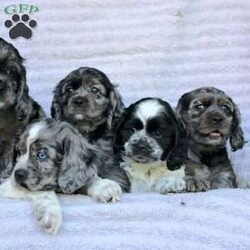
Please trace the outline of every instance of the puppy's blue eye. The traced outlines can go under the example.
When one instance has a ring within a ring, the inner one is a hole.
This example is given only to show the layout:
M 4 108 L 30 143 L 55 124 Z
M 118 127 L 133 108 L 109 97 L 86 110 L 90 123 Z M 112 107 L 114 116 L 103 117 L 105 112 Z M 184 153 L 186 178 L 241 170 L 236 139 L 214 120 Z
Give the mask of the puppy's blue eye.
M 44 161 L 48 159 L 48 155 L 46 151 L 44 150 L 42 150 L 38 152 L 37 155 L 37 160 L 42 161 Z

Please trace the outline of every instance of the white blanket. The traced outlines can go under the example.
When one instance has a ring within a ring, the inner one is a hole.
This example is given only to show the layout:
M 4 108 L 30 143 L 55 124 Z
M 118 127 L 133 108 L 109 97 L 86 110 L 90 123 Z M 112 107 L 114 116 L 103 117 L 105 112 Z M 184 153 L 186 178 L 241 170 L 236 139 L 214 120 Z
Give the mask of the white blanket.
M 8 36 L 8 30 L 3 24 L 9 17 L 3 10 L 5 6 L 13 4 L 13 1 L 0 0 L 0 35 L 15 45 L 26 60 L 27 78 L 31 94 L 45 109 L 49 115 L 53 87 L 72 70 L 82 66 L 95 67 L 105 72 L 113 83 L 117 84 L 126 104 L 147 96 L 157 96 L 167 100 L 174 107 L 179 97 L 187 91 L 204 86 L 212 86 L 225 90 L 239 106 L 242 113 L 242 125 L 247 141 L 250 136 L 250 14 L 250 1 L 244 0 L 177 0 L 173 1 L 159 0 L 105 0 L 63 0 L 59 1 L 37 0 L 25 2 L 39 7 L 39 13 L 30 14 L 30 18 L 36 20 L 38 25 L 33 30 L 33 37 L 28 40 L 21 38 L 12 41 Z M 47 236 L 37 226 L 31 212 L 29 202 L 0 199 L 1 233 L 1 249 L 162 249 L 250 249 L 250 229 L 249 190 L 217 190 L 206 193 L 161 196 L 156 194 L 126 194 L 118 204 L 98 204 L 85 197 L 61 197 L 64 214 L 64 224 L 57 237 Z M 249 163 L 250 147 L 248 142 L 243 150 L 230 155 L 236 171 L 250 181 L 250 168 Z

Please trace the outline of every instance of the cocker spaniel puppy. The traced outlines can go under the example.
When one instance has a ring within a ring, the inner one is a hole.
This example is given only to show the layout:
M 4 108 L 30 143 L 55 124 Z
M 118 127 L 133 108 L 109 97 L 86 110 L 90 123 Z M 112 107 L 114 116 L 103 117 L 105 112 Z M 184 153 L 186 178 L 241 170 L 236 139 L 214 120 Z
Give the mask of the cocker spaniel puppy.
M 26 82 L 26 73 L 25 68 L 23 65 L 23 60 L 16 48 L 15 48 L 4 40 L 0 38 L 0 178 L 3 179 L 7 177 L 11 174 L 12 168 L 10 163 L 12 158 L 11 151 L 13 144 L 13 139 L 16 133 L 23 130 L 30 123 L 35 120 L 45 116 L 45 114 L 41 107 L 29 96 L 29 91 Z
M 123 103 L 119 94 L 106 75 L 102 72 L 94 68 L 82 67 L 73 71 L 61 81 L 56 87 L 54 91 L 54 97 L 52 102 L 51 113 L 52 117 L 59 120 L 68 122 L 77 127 L 80 132 L 89 142 L 102 148 L 103 152 L 101 158 L 104 167 L 98 169 L 98 175 L 102 178 L 108 178 L 118 182 L 125 192 L 129 191 L 130 184 L 126 174 L 123 169 L 120 168 L 118 159 L 117 158 L 113 151 L 113 145 L 114 129 L 121 116 L 124 109 Z
M 68 193 L 81 193 L 86 194 L 101 202 L 106 202 L 119 200 L 122 191 L 119 184 L 109 179 L 103 179 L 98 176 L 98 169 L 103 167 L 100 157 L 102 150 L 97 146 L 90 143 L 80 135 L 79 131 L 69 123 L 56 120 L 50 118 L 46 118 L 29 126 L 20 137 L 19 141 L 16 145 L 13 160 L 14 169 L 10 178 L 0 186 L 0 196 L 14 198 L 32 198 L 36 216 L 41 225 L 50 233 L 56 233 L 60 226 L 61 222 L 61 210 L 60 205 L 55 195 L 55 192 Z
M 226 144 L 229 139 L 229 141 L 233 152 L 242 148 L 244 144 L 243 132 L 240 126 L 240 113 L 238 108 L 229 96 L 222 91 L 212 87 L 201 88 L 196 89 L 183 95 L 178 102 L 177 113 L 187 130 L 189 143 L 188 154 L 190 160 L 186 167 L 187 175 L 187 189 L 190 191 L 204 191 L 209 189 L 224 188 L 232 188 L 236 187 L 236 177 L 227 153 Z
M 144 98 L 130 105 L 125 111 L 120 123 L 117 128 L 116 137 L 116 142 L 115 146 L 124 162 L 122 164 L 129 177 L 131 184 L 131 192 L 156 192 L 164 194 L 171 192 L 178 192 L 185 191 L 185 163 L 187 155 L 187 147 L 185 133 L 178 122 L 172 109 L 168 103 L 158 98 Z

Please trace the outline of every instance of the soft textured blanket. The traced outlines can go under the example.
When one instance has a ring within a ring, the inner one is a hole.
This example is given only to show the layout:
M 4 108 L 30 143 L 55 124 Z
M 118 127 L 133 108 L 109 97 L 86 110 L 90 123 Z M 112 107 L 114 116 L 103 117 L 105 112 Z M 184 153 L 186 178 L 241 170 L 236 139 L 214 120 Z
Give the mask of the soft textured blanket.
M 250 190 L 218 190 L 205 193 L 164 195 L 156 194 L 126 194 L 120 202 L 112 204 L 98 204 L 87 197 L 81 196 L 59 196 L 62 204 L 64 221 L 63 225 L 57 236 L 49 236 L 42 232 L 32 217 L 30 206 L 28 202 L 1 200 L 0 212 L 1 226 L 0 232 L 1 244 L 1 249 L 44 249 L 48 250 L 63 249 L 140 249 L 144 250 L 161 249 L 190 249 L 194 250 L 221 249 L 227 250 L 232 249 L 250 249 L 250 209 Z
M 29 13 L 30 19 L 36 20 L 37 26 L 32 29 L 32 38 L 28 40 L 23 38 L 10 39 L 8 33 L 9 29 L 2 24 L 12 16 L 4 11 L 4 7 L 21 2 L 0 0 L 0 36 L 13 43 L 19 50 L 22 56 L 26 58 L 27 78 L 31 94 L 45 109 L 49 115 L 53 88 L 70 71 L 81 66 L 89 66 L 98 68 L 106 73 L 113 83 L 117 84 L 126 104 L 145 96 L 157 96 L 165 99 L 175 106 L 179 97 L 185 92 L 201 86 L 213 86 L 225 90 L 240 107 L 242 114 L 242 124 L 247 141 L 250 136 L 250 65 L 250 2 L 246 0 L 177 0 L 173 1 L 157 0 L 105 0 L 63 0 L 59 1 L 41 0 L 25 1 L 25 4 L 33 4 L 39 8 L 39 12 Z M 0 199 L 1 230 L 1 249 L 178 249 L 250 249 L 250 190 L 218 190 L 205 193 L 161 196 L 157 194 L 126 194 L 118 204 L 99 204 L 86 197 L 61 197 L 64 214 L 64 224 L 57 237 L 45 235 L 36 224 L 32 216 L 29 202 Z M 236 171 L 250 180 L 250 168 L 249 163 L 250 147 L 247 143 L 244 149 L 231 155 Z

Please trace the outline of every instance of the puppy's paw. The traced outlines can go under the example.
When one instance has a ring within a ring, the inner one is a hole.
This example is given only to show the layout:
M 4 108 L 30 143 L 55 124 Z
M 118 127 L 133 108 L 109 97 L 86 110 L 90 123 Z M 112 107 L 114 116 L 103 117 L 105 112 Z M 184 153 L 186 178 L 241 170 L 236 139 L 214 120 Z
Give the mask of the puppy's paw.
M 186 181 L 186 191 L 189 192 L 203 192 L 209 190 L 211 187 L 210 181 L 205 179 L 203 180 L 204 179 L 188 178 Z
M 43 229 L 49 234 L 56 235 L 62 223 L 62 213 L 60 205 L 58 202 L 53 202 L 45 200 L 40 199 L 38 200 L 34 200 L 33 203 L 33 212 L 38 222 Z
M 169 178 L 164 178 L 159 181 L 156 185 L 155 189 L 157 193 L 165 194 L 169 193 L 173 193 L 182 192 L 186 190 L 186 183 L 184 179 L 183 178 L 179 178 L 167 177 Z
M 122 193 L 122 190 L 120 186 L 117 182 L 107 179 L 95 178 L 91 184 L 88 188 L 88 194 L 96 200 L 104 203 L 108 202 L 112 202 L 119 201 Z

